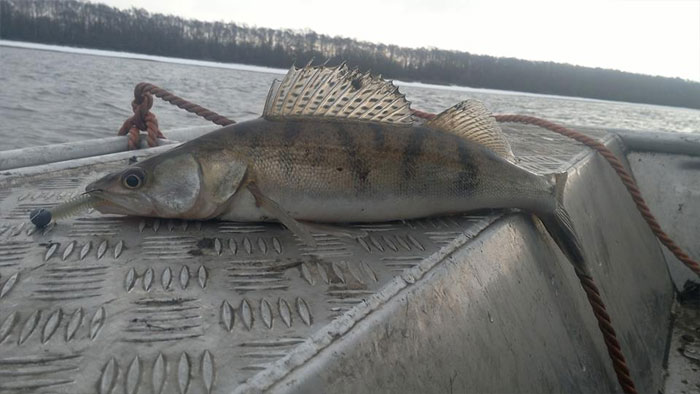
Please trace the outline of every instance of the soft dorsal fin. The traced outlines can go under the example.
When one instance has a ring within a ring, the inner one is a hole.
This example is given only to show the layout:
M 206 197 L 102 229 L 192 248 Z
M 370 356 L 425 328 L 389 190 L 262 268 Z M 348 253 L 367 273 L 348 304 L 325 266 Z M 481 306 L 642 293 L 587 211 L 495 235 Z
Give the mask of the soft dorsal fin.
M 300 117 L 327 117 L 402 124 L 412 123 L 410 104 L 394 85 L 377 76 L 348 69 L 345 64 L 336 67 L 308 66 L 301 68 L 292 67 L 281 82 L 275 81 L 269 92 L 262 116 L 267 119 L 274 119 Z
M 439 114 L 434 118 L 426 122 L 425 126 L 452 133 L 468 140 L 482 145 L 488 148 L 500 156 L 512 162 L 514 158 L 511 148 L 500 127 L 493 116 L 489 112 L 482 103 L 476 100 L 465 100 L 446 110 Z

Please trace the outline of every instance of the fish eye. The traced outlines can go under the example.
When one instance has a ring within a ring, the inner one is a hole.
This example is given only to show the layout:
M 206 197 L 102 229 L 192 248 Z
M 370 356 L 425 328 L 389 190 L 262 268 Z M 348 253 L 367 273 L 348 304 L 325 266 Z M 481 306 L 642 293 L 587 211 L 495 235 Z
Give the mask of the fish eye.
M 122 178 L 122 182 L 125 187 L 129 189 L 136 189 L 143 185 L 144 177 L 143 170 L 136 168 L 129 170 L 123 174 Z

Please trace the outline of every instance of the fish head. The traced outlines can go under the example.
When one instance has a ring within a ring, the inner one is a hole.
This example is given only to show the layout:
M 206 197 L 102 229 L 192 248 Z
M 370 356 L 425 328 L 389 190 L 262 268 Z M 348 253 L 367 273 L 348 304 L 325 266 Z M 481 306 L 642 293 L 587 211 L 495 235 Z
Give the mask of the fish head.
M 202 177 L 200 165 L 194 156 L 186 151 L 180 150 L 175 150 L 156 156 L 117 172 L 111 173 L 86 186 L 86 192 L 105 201 L 95 208 L 103 213 L 169 218 L 197 219 L 197 204 L 201 193 Z

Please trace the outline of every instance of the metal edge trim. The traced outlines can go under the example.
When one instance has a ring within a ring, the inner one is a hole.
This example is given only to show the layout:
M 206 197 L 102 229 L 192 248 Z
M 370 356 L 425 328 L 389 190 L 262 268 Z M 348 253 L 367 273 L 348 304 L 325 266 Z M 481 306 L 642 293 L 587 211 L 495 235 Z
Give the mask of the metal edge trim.
M 295 369 L 300 367 L 354 327 L 358 323 L 395 297 L 404 289 L 420 281 L 430 271 L 460 248 L 467 244 L 494 223 L 506 215 L 504 211 L 489 216 L 422 261 L 416 266 L 406 270 L 389 282 L 381 289 L 365 300 L 314 333 L 303 343 L 299 345 L 282 358 L 276 361 L 266 369 L 249 378 L 246 382 L 234 389 L 231 393 L 239 393 L 258 392 L 268 389 L 289 374 Z

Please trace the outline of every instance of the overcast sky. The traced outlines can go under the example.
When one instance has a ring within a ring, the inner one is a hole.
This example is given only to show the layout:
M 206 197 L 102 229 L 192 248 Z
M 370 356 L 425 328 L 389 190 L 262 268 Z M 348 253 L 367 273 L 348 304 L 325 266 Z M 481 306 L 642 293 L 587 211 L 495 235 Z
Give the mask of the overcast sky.
M 251 0 L 92 0 L 121 8 L 140 7 L 149 11 L 208 21 L 225 21 L 272 28 L 311 29 L 321 34 L 336 35 L 369 41 L 411 47 L 434 47 L 480 54 L 569 63 L 655 75 L 684 78 L 700 82 L 700 0 L 525 0 L 519 1 L 491 0 L 353 0 L 334 3 L 329 0 L 293 0 L 273 1 Z

